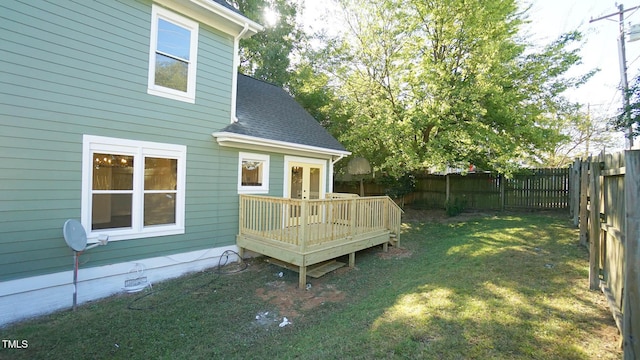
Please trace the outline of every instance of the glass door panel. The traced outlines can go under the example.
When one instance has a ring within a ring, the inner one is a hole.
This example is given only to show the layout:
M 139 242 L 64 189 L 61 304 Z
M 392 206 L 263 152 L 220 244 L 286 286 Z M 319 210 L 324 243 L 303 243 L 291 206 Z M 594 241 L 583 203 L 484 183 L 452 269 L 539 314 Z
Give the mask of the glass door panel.
M 323 168 L 317 165 L 308 163 L 291 162 L 289 165 L 289 187 L 287 193 L 290 198 L 303 200 L 316 199 L 320 199 L 322 195 L 322 184 Z M 300 224 L 300 220 L 301 210 L 299 205 L 289 205 L 289 226 Z M 318 221 L 319 208 L 317 204 L 309 208 L 307 223 L 313 223 Z

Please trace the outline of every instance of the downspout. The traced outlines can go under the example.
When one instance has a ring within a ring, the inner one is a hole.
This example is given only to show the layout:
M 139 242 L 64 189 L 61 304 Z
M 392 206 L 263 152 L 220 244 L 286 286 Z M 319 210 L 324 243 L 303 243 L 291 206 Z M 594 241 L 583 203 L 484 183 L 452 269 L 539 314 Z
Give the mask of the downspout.
M 331 193 L 333 192 L 334 176 L 334 165 L 339 161 L 345 157 L 345 154 L 340 154 L 338 158 L 336 160 L 332 160 L 331 162 L 330 173 L 330 178 L 331 180 L 329 186 L 328 192 Z
M 238 121 L 236 114 L 237 93 L 237 89 L 238 71 L 240 59 L 239 54 L 239 42 L 242 37 L 249 29 L 249 24 L 245 22 L 242 31 L 238 35 L 234 37 L 234 57 L 233 61 L 232 82 L 232 87 L 231 110 L 231 124 Z
M 338 158 L 337 159 L 332 161 L 332 166 L 336 164 L 339 161 L 345 157 L 345 154 L 340 154 Z

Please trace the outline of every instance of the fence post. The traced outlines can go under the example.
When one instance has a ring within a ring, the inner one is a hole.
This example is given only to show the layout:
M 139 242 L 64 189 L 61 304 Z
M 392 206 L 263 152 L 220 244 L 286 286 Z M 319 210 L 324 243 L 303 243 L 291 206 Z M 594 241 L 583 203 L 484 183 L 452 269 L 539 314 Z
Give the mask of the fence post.
M 623 298 L 623 334 L 624 360 L 640 359 L 640 314 L 638 310 L 638 304 L 640 304 L 640 293 L 639 289 L 640 275 L 640 210 L 637 205 L 640 198 L 640 150 L 626 150 L 625 155 L 625 178 L 624 182 L 626 217 L 626 241 L 624 253 L 625 260 L 624 269 L 625 276 Z
M 445 204 L 448 204 L 450 201 L 450 174 L 447 173 L 445 176 L 446 183 L 445 198 Z
M 580 192 L 580 217 L 579 221 L 580 229 L 580 245 L 587 246 L 588 219 L 588 212 L 587 205 L 588 197 L 589 169 L 591 162 L 591 157 L 587 157 L 586 161 L 581 161 Z
M 589 253 L 590 263 L 589 276 L 590 290 L 599 290 L 600 272 L 600 239 L 601 235 L 600 214 L 600 161 L 603 160 L 601 156 L 597 156 L 595 161 L 591 162 L 589 192 L 590 203 L 589 218 Z
M 505 178 L 503 174 L 499 174 L 500 197 L 501 205 L 501 210 L 504 211 L 506 206 L 505 189 Z
M 573 217 L 573 223 L 576 228 L 579 224 L 580 200 L 580 180 L 581 164 L 580 159 L 575 159 L 575 160 L 571 168 L 569 184 L 570 188 L 570 210 Z

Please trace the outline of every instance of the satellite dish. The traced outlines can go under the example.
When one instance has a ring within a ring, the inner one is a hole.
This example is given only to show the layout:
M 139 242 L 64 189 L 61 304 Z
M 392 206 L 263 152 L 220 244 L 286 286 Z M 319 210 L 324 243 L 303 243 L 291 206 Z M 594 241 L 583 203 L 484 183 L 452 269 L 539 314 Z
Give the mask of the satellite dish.
M 68 219 L 64 224 L 63 228 L 63 232 L 64 238 L 68 246 L 75 251 L 82 251 L 86 248 L 87 242 L 87 236 L 83 226 L 79 221 L 72 219 Z

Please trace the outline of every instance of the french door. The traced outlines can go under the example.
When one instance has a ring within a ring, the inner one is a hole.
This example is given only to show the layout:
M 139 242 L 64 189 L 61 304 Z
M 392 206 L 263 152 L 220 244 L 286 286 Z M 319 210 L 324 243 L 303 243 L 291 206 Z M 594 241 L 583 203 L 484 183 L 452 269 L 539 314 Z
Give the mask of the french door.
M 311 159 L 303 159 L 295 158 L 285 162 L 285 167 L 287 183 L 285 190 L 285 197 L 293 199 L 308 200 L 324 198 L 326 161 Z M 301 208 L 299 205 L 291 205 L 289 209 L 289 225 L 300 224 Z M 319 222 L 319 210 L 317 205 L 311 205 L 308 211 L 308 223 Z
M 296 199 L 319 199 L 321 194 L 320 184 L 322 170 L 319 165 L 301 163 L 293 162 L 289 162 L 289 198 Z

